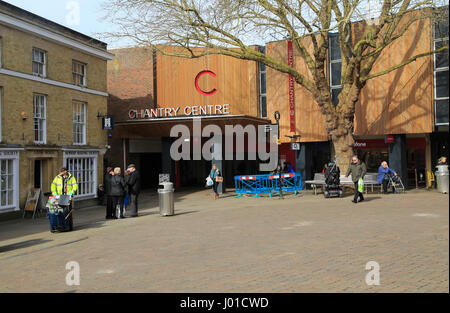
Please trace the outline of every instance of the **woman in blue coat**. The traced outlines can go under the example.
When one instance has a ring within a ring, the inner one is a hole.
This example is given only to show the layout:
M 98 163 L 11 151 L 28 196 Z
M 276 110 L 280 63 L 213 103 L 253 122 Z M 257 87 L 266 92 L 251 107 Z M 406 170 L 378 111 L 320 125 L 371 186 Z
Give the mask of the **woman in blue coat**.
M 397 173 L 388 167 L 388 163 L 385 161 L 383 161 L 380 166 L 378 170 L 378 177 L 377 179 L 378 183 L 382 184 L 384 193 L 387 193 L 387 188 L 389 181 L 389 175 L 393 174 L 391 175 L 397 176 Z M 393 192 L 395 192 L 395 188 L 396 187 L 392 186 Z

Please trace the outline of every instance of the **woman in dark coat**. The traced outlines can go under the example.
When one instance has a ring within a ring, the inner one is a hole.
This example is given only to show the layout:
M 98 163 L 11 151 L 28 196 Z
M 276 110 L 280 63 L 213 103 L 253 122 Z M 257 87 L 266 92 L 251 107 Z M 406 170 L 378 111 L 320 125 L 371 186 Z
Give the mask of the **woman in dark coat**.
M 120 206 L 120 213 L 119 217 L 121 218 L 125 218 L 124 213 L 123 202 L 125 194 L 125 189 L 126 185 L 124 179 L 120 174 L 121 174 L 121 169 L 117 167 L 117 168 L 114 169 L 114 174 L 110 179 L 110 189 L 109 191 L 112 198 L 113 219 L 114 218 L 118 218 L 118 216 L 116 216 L 116 210 L 117 206 Z

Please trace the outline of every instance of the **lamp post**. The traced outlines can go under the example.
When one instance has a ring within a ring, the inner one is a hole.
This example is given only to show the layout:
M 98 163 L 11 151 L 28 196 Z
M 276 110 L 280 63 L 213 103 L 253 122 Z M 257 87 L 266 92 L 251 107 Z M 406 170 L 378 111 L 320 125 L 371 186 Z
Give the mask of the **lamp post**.
M 278 149 L 278 180 L 280 191 L 280 198 L 283 199 L 283 195 L 281 183 L 281 167 L 280 152 L 280 148 L 279 146 Z M 274 113 L 274 117 L 276 121 L 277 127 L 277 136 L 278 138 L 277 143 L 278 147 L 280 144 L 280 130 L 279 125 L 280 115 L 279 111 L 275 111 Z

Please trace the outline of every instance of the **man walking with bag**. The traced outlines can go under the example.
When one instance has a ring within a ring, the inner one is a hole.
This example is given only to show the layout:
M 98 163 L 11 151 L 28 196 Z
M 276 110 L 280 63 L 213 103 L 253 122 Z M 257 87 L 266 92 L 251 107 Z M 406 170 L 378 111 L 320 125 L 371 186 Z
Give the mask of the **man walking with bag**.
M 348 169 L 346 176 L 346 179 L 351 173 L 352 179 L 354 183 L 355 189 L 355 193 L 354 198 L 351 202 L 356 203 L 358 202 L 358 197 L 360 198 L 359 202 L 364 201 L 364 198 L 362 193 L 359 189 L 359 184 L 363 184 L 363 178 L 367 172 L 365 164 L 361 162 L 357 156 L 356 155 L 352 157 L 351 163 Z
M 130 164 L 127 168 L 126 173 L 127 174 L 126 179 L 126 183 L 128 187 L 129 201 L 128 208 L 130 212 L 130 217 L 138 217 L 138 198 L 140 191 L 141 187 L 140 176 L 139 172 L 136 169 L 134 164 Z

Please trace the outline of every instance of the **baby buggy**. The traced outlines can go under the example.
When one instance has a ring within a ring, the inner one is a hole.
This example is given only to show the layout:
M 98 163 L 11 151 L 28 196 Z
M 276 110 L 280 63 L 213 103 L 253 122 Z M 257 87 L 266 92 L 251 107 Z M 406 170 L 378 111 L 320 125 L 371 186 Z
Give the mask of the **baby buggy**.
M 330 162 L 324 174 L 325 179 L 324 196 L 325 198 L 329 198 L 335 196 L 340 197 L 343 193 L 341 188 L 340 185 L 340 170 L 336 163 L 337 162 Z
M 64 232 L 73 230 L 73 219 L 72 200 L 71 196 L 67 195 L 59 195 L 55 196 L 50 196 L 46 206 L 48 209 L 48 215 L 50 223 L 50 232 Z

